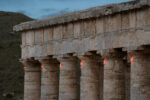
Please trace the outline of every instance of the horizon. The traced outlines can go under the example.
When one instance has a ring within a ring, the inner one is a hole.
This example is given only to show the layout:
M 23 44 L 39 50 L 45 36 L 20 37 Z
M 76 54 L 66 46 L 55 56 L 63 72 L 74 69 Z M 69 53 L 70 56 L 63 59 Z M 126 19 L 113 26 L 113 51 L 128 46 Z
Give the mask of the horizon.
M 47 17 L 54 16 L 66 13 L 71 12 L 82 10 L 89 8 L 95 7 L 97 6 L 101 6 L 109 4 L 125 2 L 130 1 L 132 0 L 110 0 L 104 1 L 106 0 L 92 0 L 94 1 L 88 0 L 81 0 L 83 1 L 77 0 L 42 0 L 44 1 L 38 0 L 31 0 L 33 1 L 27 0 L 0 0 L 0 11 L 15 12 L 21 13 L 31 18 L 36 19 L 45 18 Z M 8 4 L 9 1 L 9 6 Z

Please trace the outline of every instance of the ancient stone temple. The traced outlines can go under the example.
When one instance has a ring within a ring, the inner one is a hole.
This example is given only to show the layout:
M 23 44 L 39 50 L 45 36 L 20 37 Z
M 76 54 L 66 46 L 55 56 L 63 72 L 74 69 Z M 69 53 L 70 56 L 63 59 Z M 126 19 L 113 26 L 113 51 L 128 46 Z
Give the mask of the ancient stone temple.
M 44 19 L 28 22 L 22 23 L 14 27 L 14 30 L 22 32 L 22 56 L 20 61 L 24 64 L 25 68 L 24 87 L 24 100 L 150 100 L 150 0 L 138 0 L 117 4 L 115 4 L 92 8 L 76 12 L 61 15 Z M 81 71 L 81 75 L 78 74 L 79 70 Z

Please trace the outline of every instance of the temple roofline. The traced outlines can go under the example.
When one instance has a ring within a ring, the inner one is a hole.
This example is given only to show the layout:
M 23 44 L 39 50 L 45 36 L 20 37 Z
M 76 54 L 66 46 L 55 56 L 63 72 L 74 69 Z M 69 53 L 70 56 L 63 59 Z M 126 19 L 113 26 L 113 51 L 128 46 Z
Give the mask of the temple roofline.
M 136 1 L 131 1 L 117 4 L 113 4 L 102 6 L 95 7 L 79 11 L 69 13 L 56 16 L 43 19 L 31 21 L 22 23 L 13 27 L 13 30 L 16 31 L 23 31 L 28 30 L 41 28 L 50 26 L 55 25 L 67 23 L 85 19 L 94 18 L 110 15 L 121 12 L 137 9 L 148 6 L 150 6 L 150 0 L 134 0 Z

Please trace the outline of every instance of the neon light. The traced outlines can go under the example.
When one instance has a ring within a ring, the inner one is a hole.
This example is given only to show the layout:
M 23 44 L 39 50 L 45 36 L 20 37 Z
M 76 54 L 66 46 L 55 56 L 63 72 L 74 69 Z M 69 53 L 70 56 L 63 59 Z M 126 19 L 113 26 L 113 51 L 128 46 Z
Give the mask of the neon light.
M 106 63 L 106 57 L 103 62 L 104 66 Z
M 81 68 L 83 65 L 83 61 L 81 59 L 80 66 Z
M 60 70 L 62 68 L 62 64 L 60 62 Z
M 26 67 L 24 65 L 24 70 L 26 70 Z
M 130 59 L 131 64 L 134 60 L 134 57 L 132 56 Z
M 42 69 L 45 67 L 42 65 L 41 68 Z

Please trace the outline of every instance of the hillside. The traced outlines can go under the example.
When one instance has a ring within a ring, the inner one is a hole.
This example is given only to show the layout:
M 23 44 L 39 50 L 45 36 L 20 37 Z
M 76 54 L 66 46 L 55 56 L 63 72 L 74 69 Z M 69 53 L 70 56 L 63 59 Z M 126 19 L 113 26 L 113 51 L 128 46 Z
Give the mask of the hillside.
M 13 29 L 13 26 L 22 22 L 28 21 L 32 19 L 22 14 L 17 13 L 5 12 L 1 12 L 0 10 L 0 100 L 20 100 L 23 96 L 23 78 L 24 72 L 23 74 L 23 69 L 22 65 L 18 62 L 18 60 L 20 57 L 20 44 L 21 38 L 20 33 L 14 33 L 12 29 Z

